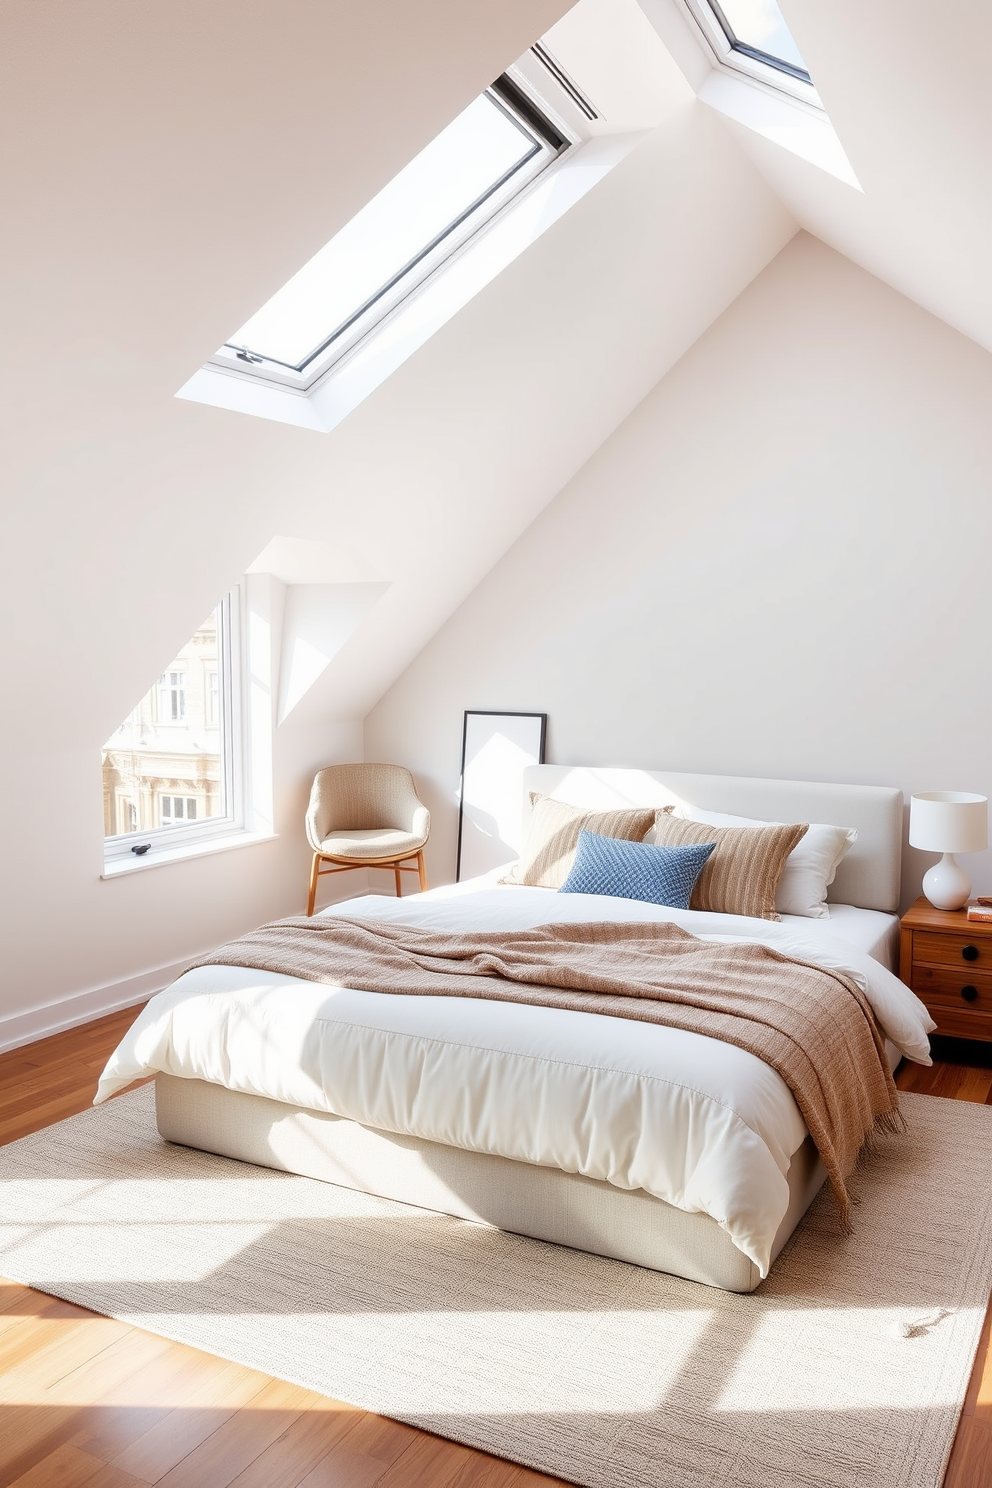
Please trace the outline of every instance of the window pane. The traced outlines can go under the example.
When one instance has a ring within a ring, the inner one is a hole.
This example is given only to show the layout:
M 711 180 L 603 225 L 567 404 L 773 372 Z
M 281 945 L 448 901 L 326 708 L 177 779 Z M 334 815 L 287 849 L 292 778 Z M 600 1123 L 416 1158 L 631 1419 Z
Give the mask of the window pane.
M 152 830 L 163 826 L 227 815 L 228 784 L 225 778 L 225 688 L 218 683 L 227 664 L 223 643 L 223 606 L 219 606 L 197 630 L 185 647 L 103 747 L 105 835 L 109 837 Z
M 301 368 L 310 355 L 443 233 L 490 193 L 497 183 L 537 153 L 541 146 L 487 94 L 480 96 L 419 154 L 308 263 L 281 290 L 230 338 L 229 346 L 243 346 L 274 361 Z
M 790 33 L 777 3 L 773 0 L 720 0 L 720 7 L 737 41 L 748 47 L 783 61 L 805 73 L 806 65 Z

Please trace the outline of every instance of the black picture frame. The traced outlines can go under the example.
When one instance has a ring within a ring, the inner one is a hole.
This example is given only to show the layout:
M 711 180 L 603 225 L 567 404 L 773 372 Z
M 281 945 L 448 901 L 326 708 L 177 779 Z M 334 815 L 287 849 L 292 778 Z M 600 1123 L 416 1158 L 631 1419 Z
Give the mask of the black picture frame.
M 467 863 L 471 870 L 463 876 L 472 877 L 484 869 L 479 866 L 480 849 L 486 836 L 492 837 L 492 831 L 486 832 L 480 824 L 480 817 L 492 817 L 479 800 L 472 801 L 472 792 L 478 788 L 472 779 L 472 763 L 479 756 L 478 738 L 486 733 L 485 725 L 475 726 L 475 720 L 530 720 L 533 726 L 526 730 L 512 729 L 514 746 L 533 756 L 526 763 L 545 764 L 548 714 L 527 711 L 466 709 L 463 716 L 462 743 L 456 859 L 456 881 L 461 881 Z M 521 815 L 522 786 L 515 766 L 509 772 L 504 789 L 506 810 Z M 490 730 L 490 739 L 499 738 L 499 725 L 494 723 Z M 486 795 L 485 806 L 492 806 L 492 798 Z M 502 859 L 496 861 L 485 865 L 493 868 Z M 507 857 L 512 856 L 512 848 L 508 848 Z M 494 782 L 493 789 L 501 790 Z

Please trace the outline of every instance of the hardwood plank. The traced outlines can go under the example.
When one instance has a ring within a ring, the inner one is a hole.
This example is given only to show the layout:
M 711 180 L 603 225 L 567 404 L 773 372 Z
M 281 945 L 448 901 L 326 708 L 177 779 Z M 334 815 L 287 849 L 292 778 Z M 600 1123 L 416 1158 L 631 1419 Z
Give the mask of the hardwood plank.
M 128 1331 L 128 1325 L 107 1318 L 55 1319 L 43 1318 L 29 1320 L 6 1354 L 4 1373 L 0 1380 L 0 1403 L 14 1403 L 25 1398 L 25 1391 L 29 1392 L 28 1398 L 37 1400 L 37 1391 L 46 1391 L 63 1377 L 95 1358 L 100 1352 Z
M 21 1322 L 43 1316 L 51 1318 L 84 1318 L 95 1314 L 70 1302 L 30 1288 L 5 1283 L 0 1288 L 6 1300 L 6 1305 L 0 1309 L 0 1338 L 6 1336 L 7 1330 L 18 1326 Z
M 172 1410 L 163 1418 L 111 1459 L 115 1465 L 147 1483 L 157 1483 L 230 1418 L 249 1403 L 269 1382 L 266 1376 L 246 1367 L 214 1359 L 205 1354 L 200 1356 L 205 1374 L 185 1405 Z
M 992 1071 L 965 1068 L 958 1071 L 959 1077 L 955 1089 L 953 1098 L 974 1103 L 985 1103 L 992 1092 Z
M 469 1463 L 465 1464 L 460 1473 L 451 1481 L 451 1488 L 523 1488 L 524 1483 L 533 1488 L 540 1484 L 548 1488 L 568 1488 L 562 1480 L 530 1472 L 526 1469 L 514 1468 L 507 1475 L 507 1463 L 477 1451 Z
M 0 1125 L 0 1145 L 5 1145 L 28 1135 L 43 1126 L 50 1125 L 86 1110 L 92 1103 L 92 1091 L 86 1091 L 79 1096 L 61 1095 L 37 1103 L 27 1110 L 12 1117 L 5 1118 Z
M 288 1430 L 308 1408 L 334 1409 L 333 1405 L 301 1387 L 274 1379 L 264 1385 L 247 1406 L 223 1422 L 175 1467 L 158 1480 L 159 1488 L 225 1488 Z
M 365 1414 L 359 1418 L 345 1437 L 312 1468 L 300 1481 L 298 1488 L 370 1488 L 381 1481 L 383 1473 L 410 1448 L 419 1435 L 416 1429 L 386 1418 Z
M 987 1488 L 992 1481 L 992 1427 L 971 1417 L 961 1417 L 944 1482 L 943 1488 Z
M 975 1361 L 964 1403 L 962 1413 L 967 1416 L 973 1415 L 987 1404 L 992 1406 L 992 1356 L 989 1352 L 990 1334 L 992 1327 L 992 1305 L 986 1315 Z
M 50 1405 L 0 1407 L 0 1488 L 6 1488 L 61 1447 L 69 1443 L 77 1427 L 80 1412 L 70 1408 L 53 1409 Z
M 0 1278 L 0 1317 L 12 1313 L 20 1314 L 22 1308 L 31 1305 L 31 1299 L 38 1295 L 32 1289 L 17 1283 Z
M 77 1076 L 68 1090 L 53 1090 L 54 1082 L 49 1071 L 42 1069 L 18 1082 L 17 1087 L 8 1087 L 0 1092 L 0 1122 L 5 1130 L 7 1124 L 40 1104 L 53 1100 L 69 1100 L 78 1102 L 86 1098 L 87 1091 L 82 1090 Z
M 32 1357 L 40 1348 L 61 1336 L 57 1324 L 61 1320 L 47 1316 L 47 1309 L 40 1309 L 36 1315 L 30 1316 L 9 1315 L 0 1320 L 0 1401 L 4 1398 L 2 1391 L 2 1381 L 21 1361 Z
M 76 1074 L 80 1066 L 98 1060 L 105 1060 L 141 1011 L 141 1006 L 136 1006 L 79 1028 L 67 1030 L 43 1040 L 0 1054 L 0 1098 L 17 1087 L 22 1081 L 46 1073 L 55 1079 L 61 1074 L 69 1084 L 77 1084 Z
M 226 1366 L 210 1356 L 178 1343 L 170 1343 L 165 1351 L 102 1397 L 99 1406 L 84 1408 L 75 1431 L 68 1439 L 74 1444 L 109 1461 L 146 1435 L 175 1410 L 184 1406 L 197 1395 L 209 1376 L 217 1376 Z
M 11 1141 L 10 1130 L 28 1114 L 37 1111 L 37 1124 L 33 1129 L 37 1130 L 44 1122 L 39 1108 L 46 1106 L 74 1105 L 82 1109 L 92 1102 L 98 1082 L 98 1074 L 77 1067 L 72 1076 L 71 1085 L 67 1076 L 65 1083 L 48 1079 L 46 1072 L 40 1072 L 16 1091 L 10 1088 L 0 1093 L 0 1137 L 4 1143 Z
M 96 1458 L 73 1447 L 63 1445 L 15 1481 L 14 1488 L 82 1488 L 89 1483 L 95 1488 L 144 1488 L 138 1482 Z
M 80 1405 L 95 1397 L 101 1401 L 115 1396 L 147 1363 L 157 1360 L 172 1346 L 170 1340 L 128 1326 L 123 1333 L 71 1372 L 63 1376 L 46 1391 L 46 1400 L 56 1404 Z
M 118 1027 L 125 1028 L 130 1027 L 146 1003 L 141 1002 L 112 1012 L 82 1024 L 47 1035 L 40 1039 L 0 1054 L 0 1071 L 4 1061 L 22 1058 L 34 1059 L 46 1063 L 66 1050 L 76 1050 L 90 1045 L 107 1044 Z
M 270 1446 L 228 1483 L 227 1488 L 296 1488 L 318 1462 L 327 1457 L 353 1427 L 361 1412 L 343 1405 L 338 1411 L 306 1411 Z
M 17 1488 L 80 1488 L 96 1479 L 101 1467 L 98 1460 L 81 1453 L 77 1449 L 60 1446 L 31 1467 L 21 1476 L 14 1480 Z
M 992 1093 L 992 1070 L 954 1064 L 936 1063 L 929 1068 L 907 1063 L 900 1070 L 897 1082 L 898 1088 L 918 1093 L 985 1104 Z
M 106 1319 L 41 1293 L 28 1293 L 34 1307 L 22 1302 L 19 1307 L 25 1315 L 18 1320 L 27 1326 L 16 1333 L 18 1361 L 8 1338 L 4 1338 L 3 1394 L 15 1403 L 0 1408 L 0 1488 L 16 1481 L 67 1442 L 77 1430 L 81 1413 L 74 1403 L 61 1404 L 38 1383 L 37 1356 L 41 1354 L 47 1376 L 64 1376 L 66 1364 L 78 1354 L 62 1352 L 61 1345 L 69 1326 L 75 1330 L 83 1358 L 106 1342 Z M 80 1333 L 82 1323 L 101 1324 L 96 1337 L 91 1326 L 85 1336 Z M 134 1355 L 129 1353 L 126 1368 L 134 1369 Z
M 71 1077 L 80 1066 L 92 1067 L 95 1062 L 104 1061 L 135 1019 L 129 1017 L 121 1020 L 110 1020 L 98 1036 L 85 1037 L 86 1029 L 76 1030 L 70 1042 L 67 1035 L 61 1035 L 49 1042 L 60 1046 L 38 1054 L 32 1052 L 42 1046 L 32 1045 L 0 1055 L 0 1093 L 25 1080 L 49 1072 L 53 1075 L 66 1075 Z
M 45 1127 L 91 1108 L 98 1082 L 98 1072 L 79 1093 L 63 1093 L 47 1099 L 30 1101 L 22 1109 L 0 1116 L 0 1147 Z M 125 1088 L 115 1093 L 114 1099 L 149 1082 L 155 1077 L 135 1081 Z M 101 1071 L 105 1061 L 100 1061 Z
M 905 1060 L 900 1066 L 895 1077 L 895 1083 L 898 1089 L 924 1094 L 930 1093 L 928 1088 L 929 1082 L 933 1077 L 931 1069 L 910 1062 Z
M 33 1072 L 41 1066 L 38 1060 L 27 1056 L 20 1050 L 14 1050 L 0 1056 L 3 1061 L 2 1071 L 5 1082 L 29 1072 Z M 32 1046 L 26 1046 L 29 1050 Z
M 512 1480 L 508 1479 L 507 1482 L 511 1488 L 571 1488 L 564 1481 L 558 1478 L 546 1475 L 530 1468 L 519 1466 L 516 1470 L 516 1475 Z
M 978 1421 L 992 1428 L 992 1306 L 990 1306 L 985 1322 L 983 1333 L 970 1382 L 964 1410 L 964 1414 L 972 1416 Z
M 378 1488 L 419 1488 L 428 1483 L 434 1488 L 461 1488 L 473 1480 L 465 1475 L 470 1469 L 474 1470 L 476 1457 L 483 1463 L 497 1461 L 460 1444 L 421 1433 L 399 1460 L 379 1479 Z M 496 1483 L 507 1484 L 513 1470 L 512 1465 L 500 1462 L 503 1476 L 490 1481 L 485 1488 L 493 1488 Z

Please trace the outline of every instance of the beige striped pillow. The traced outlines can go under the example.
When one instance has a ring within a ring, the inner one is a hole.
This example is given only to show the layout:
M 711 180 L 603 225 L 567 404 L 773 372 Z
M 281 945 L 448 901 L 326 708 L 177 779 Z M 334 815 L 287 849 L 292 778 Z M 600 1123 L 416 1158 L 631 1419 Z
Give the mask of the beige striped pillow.
M 574 862 L 580 828 L 607 837 L 641 841 L 655 822 L 656 812 L 654 807 L 593 812 L 532 792 L 530 798 L 533 808 L 527 841 L 519 862 L 501 882 L 558 889 L 565 880 Z
M 670 815 L 671 806 L 657 811 L 652 839 L 658 845 L 675 846 L 716 842 L 716 848 L 709 857 L 694 885 L 690 903 L 692 909 L 779 920 L 775 905 L 776 891 L 788 856 L 807 831 L 808 824 L 772 825 L 765 827 L 735 827 L 719 828 L 676 818 Z

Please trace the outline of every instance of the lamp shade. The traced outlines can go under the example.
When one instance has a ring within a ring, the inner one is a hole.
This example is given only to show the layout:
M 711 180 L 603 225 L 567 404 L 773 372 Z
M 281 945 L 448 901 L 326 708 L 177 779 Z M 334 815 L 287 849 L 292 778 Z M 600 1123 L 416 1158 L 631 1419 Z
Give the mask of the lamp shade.
M 984 851 L 988 845 L 988 800 L 984 796 L 960 792 L 915 793 L 911 798 L 909 841 L 911 845 L 922 849 L 944 853 L 966 853 Z

